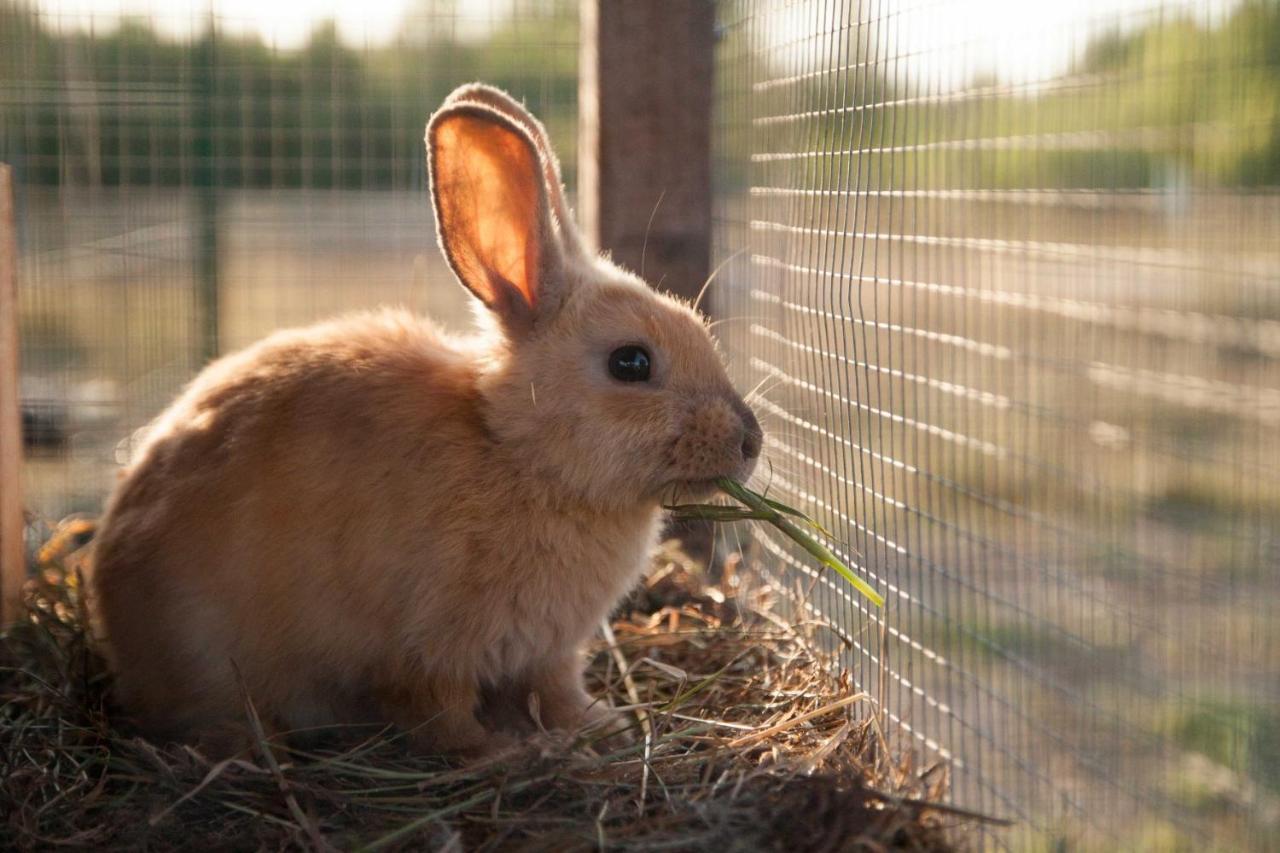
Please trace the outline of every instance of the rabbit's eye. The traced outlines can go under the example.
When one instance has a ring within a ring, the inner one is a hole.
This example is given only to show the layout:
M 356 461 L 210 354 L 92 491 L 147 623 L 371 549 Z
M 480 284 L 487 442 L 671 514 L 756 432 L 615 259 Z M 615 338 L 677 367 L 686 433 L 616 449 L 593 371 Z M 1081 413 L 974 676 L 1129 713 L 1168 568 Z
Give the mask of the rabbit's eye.
M 609 372 L 615 379 L 625 382 L 639 382 L 648 381 L 650 377 L 651 360 L 649 353 L 642 347 L 635 345 L 627 345 L 614 350 L 610 355 L 608 361 Z

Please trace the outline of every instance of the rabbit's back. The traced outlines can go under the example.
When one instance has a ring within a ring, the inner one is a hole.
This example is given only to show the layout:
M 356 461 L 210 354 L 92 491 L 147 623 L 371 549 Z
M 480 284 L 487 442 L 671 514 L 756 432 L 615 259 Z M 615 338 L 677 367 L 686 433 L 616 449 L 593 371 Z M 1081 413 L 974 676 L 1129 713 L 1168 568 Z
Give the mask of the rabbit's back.
M 127 703 L 187 728 L 228 713 L 227 698 L 238 695 L 233 660 L 256 699 L 271 705 L 313 709 L 317 718 L 351 716 L 349 707 L 324 714 L 326 705 L 356 700 L 373 667 L 398 654 L 389 624 L 413 619 L 406 611 L 406 554 L 430 562 L 406 521 L 436 509 L 448 496 L 465 506 L 470 477 L 487 442 L 473 359 L 424 322 L 398 311 L 342 319 L 305 330 L 284 332 L 210 366 L 154 425 L 107 509 L 96 549 L 94 579 L 96 614 Z M 188 709 L 184 719 L 174 721 L 174 708 Z

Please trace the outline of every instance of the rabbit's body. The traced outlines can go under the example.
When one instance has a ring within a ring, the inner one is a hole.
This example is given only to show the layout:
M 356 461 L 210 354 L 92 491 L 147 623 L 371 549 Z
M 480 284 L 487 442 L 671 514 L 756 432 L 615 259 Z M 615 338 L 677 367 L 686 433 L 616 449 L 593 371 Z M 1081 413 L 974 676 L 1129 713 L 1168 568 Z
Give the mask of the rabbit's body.
M 107 508 L 95 552 L 94 607 L 124 703 L 156 733 L 216 740 L 243 725 L 246 695 L 269 727 L 293 729 L 341 722 L 392 721 L 415 731 L 416 740 L 447 751 L 484 752 L 509 738 L 480 720 L 520 717 L 534 693 L 544 726 L 568 728 L 602 715 L 581 686 L 581 646 L 640 572 L 657 532 L 662 495 L 675 487 L 698 491 L 713 476 L 749 471 L 759 447 L 759 429 L 728 383 L 699 318 L 606 262 L 582 254 L 549 212 L 564 203 L 523 186 L 556 174 L 545 148 L 519 136 L 540 131 L 491 90 L 470 90 L 503 110 L 468 103 L 447 108 L 433 122 L 433 151 L 460 161 L 432 166 L 443 243 L 456 270 L 499 320 L 485 335 L 456 339 L 401 311 L 365 314 L 277 335 L 209 366 L 155 423 Z M 635 340 L 662 358 L 636 383 Z M 500 205 L 483 209 L 495 186 L 484 180 L 489 167 L 501 172 Z M 480 150 L 449 147 L 455 130 Z M 462 209 L 449 209 L 450 192 L 462 196 Z
M 105 517 L 96 559 L 111 568 L 95 587 L 103 609 L 144 611 L 147 622 L 114 624 L 110 636 L 125 701 L 165 728 L 164 720 L 198 730 L 242 714 L 233 661 L 264 718 L 290 729 L 378 716 L 377 694 L 405 681 L 404 668 L 422 668 L 421 678 L 465 671 L 485 690 L 532 681 L 547 649 L 577 649 L 636 578 L 658 525 L 657 506 L 601 510 L 540 476 L 525 476 L 488 429 L 481 366 L 471 353 L 458 351 L 423 321 L 389 311 L 278 334 L 206 371 L 154 427 Z

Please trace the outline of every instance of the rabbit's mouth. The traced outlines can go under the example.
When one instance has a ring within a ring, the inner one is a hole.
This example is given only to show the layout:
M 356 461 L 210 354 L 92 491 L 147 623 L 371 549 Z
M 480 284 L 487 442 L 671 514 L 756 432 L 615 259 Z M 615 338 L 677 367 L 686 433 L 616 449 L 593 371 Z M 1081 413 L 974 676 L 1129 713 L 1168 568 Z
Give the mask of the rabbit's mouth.
M 717 478 L 696 478 L 676 480 L 671 483 L 668 490 L 672 498 L 671 503 L 686 503 L 703 501 L 718 493 Z
M 762 449 L 763 435 L 755 416 L 748 407 L 735 397 L 718 396 L 710 399 L 696 399 L 680 424 L 669 450 L 670 485 L 694 499 L 709 497 L 718 491 L 716 480 L 723 477 L 744 482 L 753 473 Z
M 663 496 L 670 503 L 679 503 L 702 502 L 721 493 L 719 482 L 726 478 L 745 483 L 755 471 L 757 459 L 756 455 L 750 455 L 718 471 L 713 467 L 692 471 L 683 471 L 669 477 L 662 486 Z

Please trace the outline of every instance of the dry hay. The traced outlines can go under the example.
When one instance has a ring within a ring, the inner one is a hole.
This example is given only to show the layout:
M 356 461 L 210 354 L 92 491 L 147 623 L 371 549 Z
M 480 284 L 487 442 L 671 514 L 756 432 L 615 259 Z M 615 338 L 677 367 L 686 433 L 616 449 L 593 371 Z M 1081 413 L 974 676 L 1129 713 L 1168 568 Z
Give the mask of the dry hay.
M 588 674 L 589 686 L 638 720 L 632 742 L 611 749 L 554 735 L 537 736 L 518 752 L 471 764 L 408 753 L 396 732 L 368 730 L 333 733 L 306 747 L 285 744 L 215 763 L 187 746 L 152 744 L 130 733 L 111 713 L 108 675 L 86 642 L 77 569 L 87 531 L 66 525 L 43 552 L 26 596 L 32 617 L 4 635 L 0 650 L 0 848 L 292 849 L 760 850 L 949 849 L 973 821 L 939 804 L 944 771 L 916 772 L 907 761 L 890 761 L 866 703 L 826 665 L 805 634 L 774 615 L 768 586 L 734 596 L 735 580 L 709 586 L 677 552 L 665 552 L 647 582 L 611 621 L 612 646 L 602 641 L 594 648 Z

